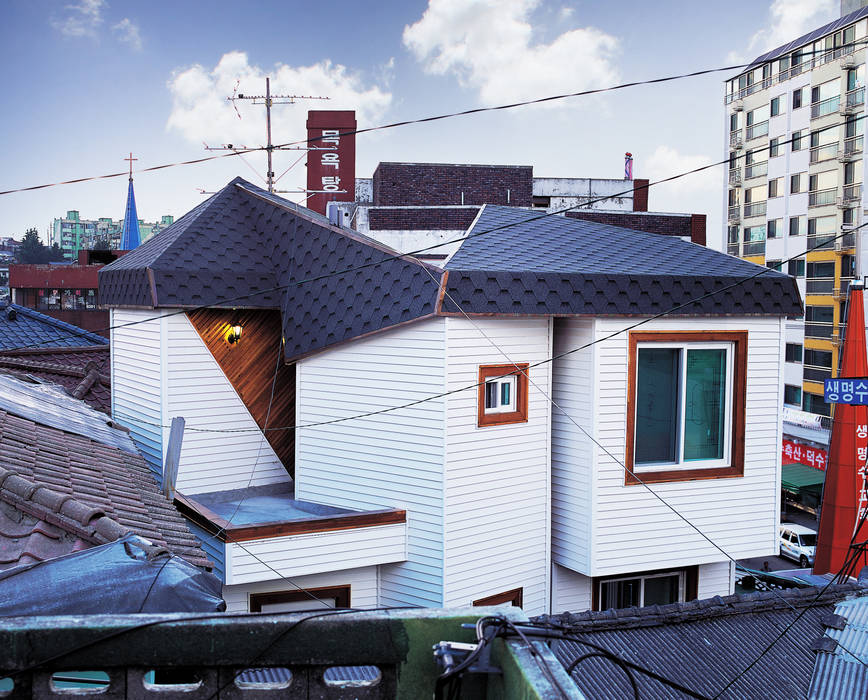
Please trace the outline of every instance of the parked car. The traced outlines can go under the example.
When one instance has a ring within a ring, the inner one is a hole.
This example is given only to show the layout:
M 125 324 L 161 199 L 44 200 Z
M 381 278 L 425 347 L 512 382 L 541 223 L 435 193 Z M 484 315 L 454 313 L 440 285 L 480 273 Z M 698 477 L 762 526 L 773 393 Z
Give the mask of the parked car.
M 779 535 L 780 556 L 790 559 L 799 563 L 801 568 L 806 568 L 814 564 L 814 557 L 817 538 L 817 531 L 804 526 L 789 522 L 780 524 Z

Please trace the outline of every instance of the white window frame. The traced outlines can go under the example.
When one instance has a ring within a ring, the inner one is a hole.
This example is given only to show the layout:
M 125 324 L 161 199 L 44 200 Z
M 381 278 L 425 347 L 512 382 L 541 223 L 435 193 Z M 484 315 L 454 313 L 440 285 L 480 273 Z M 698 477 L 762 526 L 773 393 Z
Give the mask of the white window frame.
M 708 469 L 731 466 L 731 459 L 733 396 L 733 366 L 735 350 L 734 343 L 725 341 L 704 343 L 694 342 L 637 342 L 637 385 L 639 380 L 638 353 L 642 348 L 655 349 L 677 349 L 681 350 L 679 365 L 679 408 L 678 425 L 679 429 L 677 451 L 679 459 L 675 462 L 650 462 L 636 463 L 634 458 L 633 470 L 635 473 L 703 469 Z M 725 375 L 725 402 L 723 408 L 724 423 L 723 446 L 723 455 L 721 459 L 684 460 L 684 430 L 687 405 L 686 394 L 686 375 L 687 369 L 686 356 L 687 350 L 705 350 L 726 350 Z M 634 426 L 634 456 L 638 439 L 638 431 Z M 638 419 L 638 400 L 636 410 Z
M 597 582 L 597 599 L 602 610 L 603 585 L 625 581 L 640 580 L 640 594 L 638 607 L 644 607 L 645 591 L 645 581 L 651 579 L 678 576 L 678 602 L 685 602 L 686 594 L 686 571 L 683 569 L 673 571 L 669 571 L 651 574 L 631 575 L 602 579 Z
M 492 407 L 484 406 L 482 411 L 486 414 L 511 413 L 517 411 L 517 397 L 518 383 L 516 374 L 507 376 L 493 377 L 485 380 L 486 397 L 487 397 L 489 385 L 497 385 L 496 393 L 497 405 Z M 505 404 L 501 403 L 502 393 L 502 386 L 505 384 L 509 385 L 510 401 Z

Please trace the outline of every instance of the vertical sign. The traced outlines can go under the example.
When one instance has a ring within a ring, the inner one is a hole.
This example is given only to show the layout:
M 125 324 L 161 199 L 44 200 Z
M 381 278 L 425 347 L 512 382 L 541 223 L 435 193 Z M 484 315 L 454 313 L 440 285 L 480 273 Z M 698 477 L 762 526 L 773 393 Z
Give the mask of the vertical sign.
M 309 195 L 305 206 L 324 215 L 329 201 L 353 201 L 355 193 L 355 133 L 357 124 L 354 111 L 320 110 L 312 110 L 308 112 L 307 127 L 308 148 L 314 149 L 307 152 L 307 188 Z

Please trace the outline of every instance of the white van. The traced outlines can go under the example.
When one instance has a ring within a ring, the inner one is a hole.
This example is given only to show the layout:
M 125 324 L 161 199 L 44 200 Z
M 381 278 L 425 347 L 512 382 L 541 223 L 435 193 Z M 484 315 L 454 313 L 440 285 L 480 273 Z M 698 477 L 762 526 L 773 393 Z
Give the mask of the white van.
M 806 568 L 813 565 L 818 532 L 810 528 L 792 523 L 780 523 L 779 536 L 780 556 L 788 558 L 799 563 L 800 568 Z

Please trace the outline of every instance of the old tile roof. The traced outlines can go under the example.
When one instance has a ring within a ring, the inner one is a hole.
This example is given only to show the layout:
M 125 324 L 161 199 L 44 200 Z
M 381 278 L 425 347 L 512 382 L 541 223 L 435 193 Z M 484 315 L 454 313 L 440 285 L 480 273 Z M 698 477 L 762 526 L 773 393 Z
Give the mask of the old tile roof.
M 74 347 L 91 346 L 108 346 L 108 340 L 96 334 L 28 308 L 14 304 L 0 304 L 0 350 L 33 348 Z
M 843 700 L 847 698 L 862 700 L 868 696 L 868 597 L 840 601 L 834 608 L 834 614 L 827 617 L 824 621 L 826 629 L 824 639 L 816 646 L 821 650 L 817 654 L 811 686 L 807 697 L 811 700 Z
M 673 315 L 797 315 L 803 311 L 794 278 L 674 237 L 636 231 L 594 222 L 570 219 L 512 207 L 485 205 L 465 240 L 445 266 L 449 272 L 442 312 L 557 315 L 653 315 L 687 304 Z M 764 274 L 752 279 L 761 270 Z
M 351 230 L 333 227 L 321 216 L 236 178 L 226 187 L 140 247 L 99 271 L 101 301 L 109 306 L 277 308 L 282 311 L 286 358 L 290 360 L 334 344 L 433 314 L 439 298 L 442 270 L 411 258 L 396 258 L 394 251 Z
M 95 437 L 87 436 L 87 430 L 97 424 L 85 413 L 85 418 L 71 425 L 72 431 L 45 424 L 27 405 L 24 410 L 16 409 L 9 397 L 8 389 L 17 379 L 1 377 L 0 399 L 5 403 L 0 409 L 0 466 L 11 490 L 3 495 L 3 501 L 29 514 L 31 521 L 23 521 L 18 530 L 7 531 L 0 520 L 0 538 L 22 539 L 23 531 L 30 527 L 27 546 L 20 550 L 20 554 L 27 557 L 52 556 L 60 545 L 74 551 L 88 541 L 79 530 L 66 528 L 68 521 L 57 522 L 58 514 L 70 517 L 89 533 L 100 523 L 99 518 L 106 516 L 126 531 L 140 535 L 197 565 L 208 566 L 208 560 L 180 514 L 161 493 L 145 461 L 137 451 L 122 449 L 123 440 L 108 439 L 104 431 L 113 431 L 130 440 L 122 431 L 106 426 L 106 418 L 102 416 L 103 430 L 95 431 Z M 44 526 L 44 522 L 68 531 L 66 536 Z M 57 393 L 66 403 L 83 403 Z M 104 529 L 97 532 L 121 535 L 122 531 Z M 0 547 L 17 551 L 14 546 L 4 542 Z M 8 522 L 10 514 L 7 508 L 4 516 Z M 34 511 L 33 498 L 40 508 Z M 103 415 L 88 409 L 95 417 Z
M 0 351 L 0 372 L 21 378 L 31 378 L 61 386 L 74 398 L 80 398 L 93 408 L 105 413 L 110 413 L 111 404 L 110 379 L 110 350 L 108 345 L 95 345 L 83 347 L 54 348 Z
M 713 697 L 751 663 L 799 613 L 805 612 L 783 638 L 724 694 L 723 698 L 756 698 L 788 700 L 806 696 L 810 686 L 816 658 L 815 643 L 823 637 L 828 616 L 842 600 L 868 595 L 868 590 L 854 583 L 831 586 L 823 592 L 815 587 L 782 591 L 734 595 L 669 605 L 538 617 L 534 622 L 562 626 L 580 638 L 605 648 L 621 658 L 643 666 L 700 694 Z M 622 670 L 606 659 L 590 658 L 581 662 L 571 676 L 588 700 L 621 699 L 632 696 L 629 680 Z M 643 699 L 681 699 L 682 694 L 637 671 L 633 675 Z M 593 649 L 577 641 L 558 642 L 556 654 L 566 667 Z

